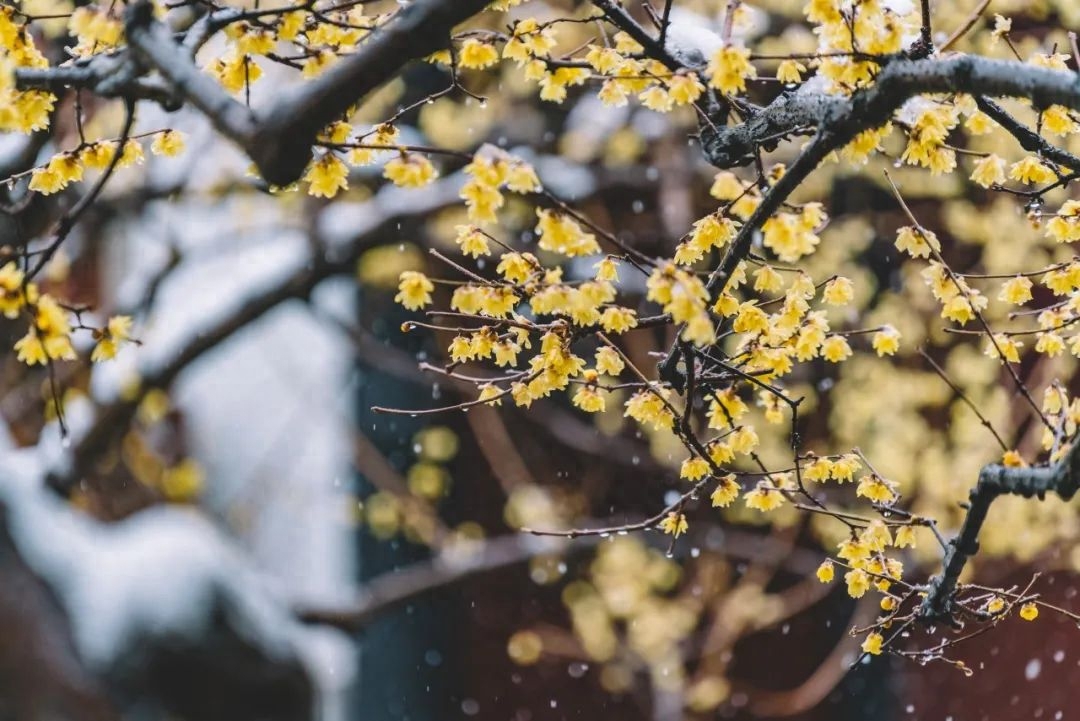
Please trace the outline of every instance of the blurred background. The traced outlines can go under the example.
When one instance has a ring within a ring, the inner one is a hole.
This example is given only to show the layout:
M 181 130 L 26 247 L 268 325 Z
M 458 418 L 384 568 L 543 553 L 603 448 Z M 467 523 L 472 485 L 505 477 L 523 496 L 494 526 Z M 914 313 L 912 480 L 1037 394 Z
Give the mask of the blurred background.
M 0 361 L 6 474 L 34 484 L 68 445 L 58 437 L 57 410 L 75 430 L 93 409 L 132 395 L 147 371 L 168 363 L 225 318 L 307 268 L 316 249 L 348 249 L 356 264 L 244 322 L 183 368 L 166 390 L 150 390 L 64 507 L 28 492 L 3 495 L 11 514 L 0 560 L 0 712 L 11 718 L 303 718 L 431 721 L 449 719 L 933 719 L 1071 719 L 1080 686 L 1075 624 L 1049 615 L 1033 625 L 1012 618 L 955 650 L 975 674 L 886 656 L 862 661 L 849 629 L 873 620 L 877 604 L 816 581 L 814 570 L 843 528 L 787 510 L 764 516 L 743 508 L 694 510 L 690 533 L 674 542 L 658 532 L 545 542 L 517 531 L 626 523 L 653 514 L 678 493 L 681 450 L 670 432 L 643 432 L 612 402 L 607 413 L 584 415 L 560 395 L 521 409 L 508 404 L 430 415 L 380 415 L 371 406 L 424 410 L 471 400 L 472 389 L 418 367 L 445 361 L 452 332 L 401 329 L 418 316 L 392 302 L 401 271 L 447 274 L 428 250 L 454 255 L 463 159 L 438 154 L 440 180 L 419 190 L 386 185 L 379 164 L 351 170 L 348 190 L 327 201 L 290 188 L 272 195 L 248 172 L 249 161 L 189 109 L 170 114 L 144 103 L 136 116 L 136 134 L 170 128 L 183 132 L 187 149 L 175 159 L 152 155 L 118 172 L 46 269 L 45 288 L 95 320 L 130 313 L 138 340 L 108 363 L 28 367 L 6 353 Z M 966 180 L 970 158 L 960 155 L 961 172 L 938 176 L 898 163 L 904 136 L 896 129 L 870 163 L 828 162 L 795 197 L 823 202 L 831 220 L 806 268 L 817 278 L 839 273 L 855 280 L 856 303 L 831 321 L 855 327 L 893 323 L 905 338 L 896 358 L 861 353 L 839 366 L 818 359 L 793 378 L 805 447 L 825 455 L 860 448 L 886 476 L 899 482 L 906 506 L 952 530 L 979 468 L 1000 454 L 978 419 L 917 351 L 922 347 L 990 420 L 1032 458 L 1040 438 L 994 360 L 966 338 L 945 333 L 918 264 L 904 264 L 892 242 L 906 221 L 881 175 L 889 167 L 920 222 L 935 231 L 955 269 L 993 274 L 1021 272 L 1073 257 L 1027 220 L 1023 199 L 989 192 Z M 370 127 L 419 102 L 398 121 L 402 142 L 470 153 L 489 142 L 533 163 L 545 188 L 646 255 L 668 256 L 694 221 L 717 208 L 716 170 L 701 157 L 692 111 L 658 114 L 635 103 L 610 109 L 585 85 L 559 104 L 539 101 L 535 85 L 508 63 L 461 77 L 468 90 L 421 102 L 448 85 L 444 67 L 417 63 L 365 101 L 353 124 Z M 1044 600 L 1075 609 L 1080 523 L 1072 504 L 1004 499 L 994 506 L 974 572 L 986 585 L 1024 587 L 1036 570 Z M 813 52 L 817 46 L 798 1 L 678 0 L 675 27 L 719 29 L 734 7 L 734 32 L 762 54 Z M 1079 6 L 1067 0 L 993 0 L 956 49 L 1009 58 L 1009 48 L 989 37 L 994 12 L 1013 17 L 1011 42 L 1022 56 L 1068 47 L 1065 31 L 1080 26 Z M 48 131 L 0 138 L 0 177 L 15 176 L 78 141 L 76 102 L 90 136 L 116 136 L 123 120 L 122 105 L 71 93 L 60 98 Z M 79 188 L 43 197 L 12 181 L 1 189 L 0 244 L 17 250 L 42 233 L 79 198 Z M 1039 391 L 1054 378 L 1074 388 L 1076 360 L 1025 355 L 1021 373 Z M 670 343 L 670 327 L 624 335 L 624 350 L 639 368 L 652 368 Z M 248 99 L 256 109 L 298 74 L 264 58 Z M 959 127 L 950 143 L 1014 159 L 1022 151 L 1000 130 L 976 136 Z M 511 197 L 499 217 L 505 236 L 529 246 L 534 207 Z M 529 0 L 509 17 L 583 16 L 588 8 L 570 0 Z M 978 2 L 933 3 L 935 23 L 945 34 L 966 21 Z M 34 22 L 44 53 L 58 59 L 66 37 L 64 18 Z M 780 91 L 773 62 L 761 61 L 750 95 L 763 105 Z M 559 25 L 559 48 L 566 53 L 595 37 L 594 23 Z M 20 9 L 36 17 L 71 13 L 68 0 L 29 0 Z M 937 552 L 922 537 L 906 563 L 932 574 Z M 644 286 L 625 274 L 619 290 L 645 315 Z M 762 458 L 786 458 L 788 437 L 762 435 Z M 26 331 L 20 321 L 3 321 L 0 333 L 9 347 Z M 799 144 L 785 142 L 767 157 L 768 164 L 792 160 Z M 591 260 L 563 269 L 569 279 L 592 277 Z M 276 600 L 269 610 L 249 601 L 256 588 Z M 201 51 L 207 62 L 223 51 L 223 35 Z M 387 12 L 394 3 L 372 2 L 366 12 Z M 1002 320 L 1007 309 L 990 305 L 988 319 Z M 84 541 L 94 554 L 67 553 Z

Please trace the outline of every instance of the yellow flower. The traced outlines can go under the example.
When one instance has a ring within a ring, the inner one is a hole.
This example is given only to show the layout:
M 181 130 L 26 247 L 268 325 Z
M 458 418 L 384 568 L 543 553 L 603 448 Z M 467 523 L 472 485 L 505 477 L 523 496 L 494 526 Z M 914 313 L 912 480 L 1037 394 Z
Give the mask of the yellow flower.
M 73 360 L 77 357 L 70 340 L 70 329 L 63 310 L 49 296 L 42 296 L 35 309 L 36 313 L 35 325 L 14 345 L 18 360 L 28 365 L 45 364 L 50 360 Z
M 845 277 L 841 276 L 828 282 L 825 287 L 823 293 L 823 299 L 827 304 L 840 306 L 845 305 L 851 302 L 853 298 L 853 284 L 851 280 Z
M 808 69 L 801 63 L 796 60 L 790 59 L 781 62 L 777 68 L 776 75 L 776 79 L 783 83 L 790 84 L 800 83 L 802 74 Z
M 415 271 L 403 271 L 400 276 L 398 287 L 399 291 L 395 296 L 394 300 L 410 310 L 418 310 L 432 302 L 431 294 L 434 289 L 434 285 L 423 273 Z
M 864 652 L 873 655 L 880 655 L 882 651 L 883 638 L 881 634 L 875 632 L 868 635 L 864 640 L 861 647 Z
M 470 360 L 473 356 L 473 349 L 469 339 L 464 336 L 458 335 L 452 341 L 448 348 L 448 352 L 452 361 L 456 363 Z
M 852 350 L 846 339 L 842 336 L 838 335 L 829 336 L 821 345 L 821 356 L 827 360 L 834 363 L 838 363 L 846 359 L 852 355 Z
M 238 93 L 251 83 L 255 82 L 261 77 L 262 73 L 260 66 L 246 55 L 235 49 L 215 60 L 208 68 L 209 72 L 214 75 L 225 89 L 232 93 Z
M 501 398 L 504 392 L 493 384 L 487 383 L 479 387 L 480 393 L 477 399 L 489 405 L 501 405 Z
M 593 266 L 596 270 L 595 280 L 609 282 L 618 282 L 618 266 L 615 260 L 611 257 L 607 256 Z
M 632 418 L 642 425 L 652 424 L 655 430 L 671 428 L 674 422 L 674 417 L 660 396 L 652 390 L 637 391 L 626 403 L 624 416 Z
M 493 288 L 484 288 L 480 299 L 480 313 L 492 317 L 500 318 L 510 315 L 519 299 L 510 288 L 505 287 Z
M 1046 225 L 1046 235 L 1060 243 L 1080 241 L 1080 201 L 1070 200 L 1063 204 Z
M 727 46 L 715 52 L 710 60 L 706 72 L 710 79 L 710 86 L 717 89 L 726 94 L 733 94 L 745 92 L 747 79 L 756 77 L 756 70 L 750 62 L 750 49 Z
M 1055 180 L 1056 176 L 1052 169 L 1035 156 L 1027 156 L 1010 167 L 1009 177 L 1026 184 L 1042 184 L 1049 183 Z
M 733 474 L 729 474 L 720 479 L 720 482 L 709 497 L 713 507 L 725 507 L 731 504 L 738 496 L 741 489 Z
M 891 503 L 896 500 L 896 495 L 889 481 L 872 474 L 864 476 L 859 480 L 856 491 L 857 495 L 868 499 L 873 502 L 885 504 Z
M 900 333 L 892 325 L 887 325 L 875 333 L 872 338 L 872 346 L 879 357 L 895 354 L 899 350 Z
M 470 37 L 461 46 L 458 59 L 460 67 L 468 69 L 484 69 L 497 63 L 499 58 L 498 50 L 492 45 Z
M 538 244 L 541 249 L 572 257 L 600 253 L 600 247 L 594 235 L 585 232 L 575 220 L 564 214 L 549 209 L 536 209 L 538 220 L 535 230 L 539 239 Z
M 769 293 L 777 292 L 783 288 L 783 277 L 772 266 L 764 265 L 754 273 L 755 282 L 753 287 L 755 291 Z
M 1019 612 L 1021 618 L 1027 621 L 1033 621 L 1038 617 L 1039 613 L 1038 607 L 1033 603 L 1030 602 L 1023 604 Z
M 524 161 L 514 160 L 509 166 L 506 175 L 506 186 L 511 192 L 522 194 L 537 192 L 541 190 L 542 186 L 534 168 Z
M 601 373 L 616 377 L 623 371 L 625 364 L 618 352 L 609 346 L 601 346 L 596 352 L 595 359 L 596 370 Z
M 16 318 L 23 307 L 30 292 L 34 288 L 32 283 L 25 294 L 23 290 L 24 274 L 12 260 L 0 268 L 0 313 L 10 319 Z
M 898 229 L 895 245 L 898 250 L 905 251 L 915 258 L 926 258 L 931 256 L 931 250 L 940 251 L 940 244 L 933 232 L 917 229 L 911 226 L 904 226 Z
M 1013 337 L 998 333 L 993 335 L 993 342 L 988 340 L 984 350 L 984 354 L 992 358 L 998 358 L 1000 348 L 1000 355 L 1006 362 L 1016 363 L 1020 362 L 1019 351 L 1023 346 L 1023 342 L 1015 340 Z
M 503 254 L 496 268 L 497 272 L 501 274 L 508 280 L 515 283 L 522 283 L 529 279 L 534 272 L 539 269 L 539 264 L 536 258 L 528 253 L 521 254 L 513 252 L 508 252 Z
M 804 469 L 803 476 L 807 481 L 823 481 L 828 479 L 832 473 L 832 462 L 829 458 L 821 457 L 815 459 Z
M 341 190 L 348 189 L 348 168 L 345 163 L 332 153 L 328 153 L 310 166 L 304 177 L 309 184 L 308 193 L 315 197 L 333 198 Z
M 684 514 L 675 512 L 670 512 L 660 523 L 661 530 L 665 533 L 677 537 L 688 530 L 688 523 Z
M 775 509 L 784 504 L 784 496 L 780 491 L 768 485 L 760 484 L 756 488 L 744 495 L 744 500 L 747 507 L 762 512 L 767 512 Z
M 680 477 L 689 481 L 696 481 L 708 475 L 710 471 L 710 465 L 705 459 L 698 457 L 691 457 L 682 462 L 680 470 Z
M 861 598 L 870 587 L 870 577 L 866 572 L 861 569 L 854 569 L 845 573 L 845 581 L 847 585 L 847 593 L 853 598 Z
M 995 596 L 986 604 L 986 612 L 993 614 L 998 614 L 1004 610 L 1006 603 L 1001 597 Z
M 735 331 L 739 333 L 754 333 L 758 334 L 767 332 L 769 329 L 769 320 L 767 314 L 760 308 L 750 302 L 746 302 L 741 305 L 732 326 Z
M 674 105 L 674 101 L 666 90 L 661 85 L 654 85 L 642 92 L 639 96 L 643 106 L 651 110 L 662 113 L 670 112 Z
M 970 177 L 972 181 L 981 186 L 987 188 L 993 185 L 999 185 L 1005 182 L 1005 160 L 996 155 L 991 154 L 977 161 Z
M 1035 348 L 1036 352 L 1044 353 L 1052 358 L 1062 353 L 1065 349 L 1065 342 L 1059 334 L 1050 332 L 1037 333 L 1037 342 Z
M 521 349 L 518 344 L 508 340 L 495 343 L 493 350 L 496 365 L 500 367 L 513 366 L 517 365 L 517 356 Z
M 1026 467 L 1026 463 L 1017 450 L 1009 450 L 1004 452 L 1002 458 L 1002 464 L 1008 467 Z
M 481 255 L 489 255 L 491 253 L 487 237 L 480 229 L 475 226 L 467 225 L 459 225 L 456 227 L 457 235 L 455 240 L 464 255 L 474 257 L 478 257 Z
M 62 178 L 54 171 L 47 166 L 38 168 L 33 171 L 29 185 L 29 190 L 45 195 L 49 195 L 57 192 L 63 189 L 66 185 Z
M 957 294 L 944 303 L 940 317 L 964 324 L 976 317 L 976 309 L 981 310 L 985 305 L 986 298 L 969 289 L 969 296 Z
M 710 195 L 715 198 L 722 201 L 731 201 L 741 196 L 744 192 L 744 188 L 741 182 L 733 172 L 729 171 L 721 171 L 715 175 L 714 180 L 710 188 Z
M 695 73 L 688 73 L 684 74 L 677 74 L 668 81 L 668 94 L 671 100 L 677 105 L 687 105 L 693 103 L 701 96 L 705 89 Z
M 834 578 L 835 574 L 834 565 L 831 560 L 827 560 L 820 564 L 816 572 L 817 579 L 822 583 L 830 583 Z
M 758 436 L 752 426 L 742 426 L 732 433 L 728 440 L 728 443 L 733 451 L 740 454 L 748 454 L 756 448 L 759 442 Z
M 133 322 L 130 316 L 121 315 L 110 318 L 105 329 L 101 330 L 98 342 L 91 354 L 91 361 L 98 362 L 114 358 L 122 345 L 130 340 L 130 332 Z
M 181 153 L 184 149 L 185 145 L 185 141 L 183 133 L 170 129 L 156 135 L 151 145 L 151 152 L 157 155 L 169 157 L 175 156 Z
M 99 170 L 106 168 L 110 163 L 113 155 L 116 150 L 116 143 L 111 141 L 93 143 L 83 148 L 79 154 L 79 158 L 85 167 L 92 169 Z
M 426 157 L 413 153 L 403 153 L 387 162 L 384 167 L 384 177 L 400 187 L 408 187 L 417 188 L 430 184 L 437 176 L 437 172 L 434 166 Z
M 83 166 L 78 157 L 70 153 L 62 153 L 52 157 L 46 167 L 34 169 L 29 186 L 33 191 L 45 194 L 51 194 L 63 189 L 71 182 L 79 182 L 83 176 Z
M 913 526 L 902 526 L 896 530 L 894 541 L 895 548 L 906 548 L 904 547 L 916 548 L 915 530 Z
M 592 413 L 601 412 L 605 411 L 605 399 L 595 386 L 587 385 L 579 388 L 573 397 L 572 401 L 574 405 L 584 411 Z
M 1018 275 L 1004 283 L 997 299 L 1015 305 L 1021 305 L 1031 300 L 1033 298 L 1031 291 L 1033 284 L 1029 278 Z
M 635 311 L 618 306 L 610 306 L 603 311 L 600 318 L 600 323 L 606 332 L 617 334 L 622 333 L 637 326 L 637 320 Z

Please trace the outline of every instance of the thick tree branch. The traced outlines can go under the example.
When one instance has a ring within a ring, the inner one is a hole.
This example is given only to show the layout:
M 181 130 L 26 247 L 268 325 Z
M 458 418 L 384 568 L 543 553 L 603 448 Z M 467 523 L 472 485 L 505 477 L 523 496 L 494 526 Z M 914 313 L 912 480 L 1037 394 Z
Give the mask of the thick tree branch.
M 909 98 L 926 93 L 967 93 L 979 96 L 1028 98 L 1037 109 L 1059 104 L 1080 111 L 1080 78 L 1074 73 L 1047 69 L 1027 64 L 962 55 L 945 59 L 912 60 L 897 56 L 883 59 L 883 68 L 872 85 L 848 97 L 800 90 L 780 97 L 742 124 L 720 129 L 702 136 L 705 156 L 716 166 L 725 168 L 748 163 L 758 148 L 787 135 L 816 128 L 827 130 L 839 137 L 848 139 L 859 132 L 879 127 Z
M 1055 493 L 1064 500 L 1070 500 L 1080 488 L 1080 442 L 1074 440 L 1073 444 L 1059 461 L 1049 466 L 1033 467 L 1010 467 L 999 464 L 986 465 L 980 472 L 978 481 L 970 493 L 965 519 L 958 534 L 950 543 L 944 561 L 942 573 L 932 579 L 918 615 L 927 620 L 951 619 L 953 614 L 955 595 L 960 574 L 968 561 L 979 549 L 978 536 L 992 503 L 1001 496 L 1014 495 L 1026 498 L 1037 497 L 1042 500 L 1048 493 Z
M 149 100 L 157 103 L 167 110 L 177 110 L 182 103 L 166 84 L 157 79 L 140 77 L 126 51 L 115 54 L 95 56 L 84 64 L 46 68 L 16 68 L 15 73 L 16 86 L 22 90 L 44 90 L 57 94 L 70 87 L 85 89 L 102 97 L 118 97 L 133 100 Z
M 188 101 L 202 112 L 220 133 L 250 152 L 255 133 L 256 120 L 247 108 L 229 96 L 221 86 L 209 76 L 201 72 L 173 37 L 169 29 L 153 18 L 153 6 L 145 0 L 129 5 L 125 18 L 125 30 L 128 43 L 137 59 L 155 70 L 170 83 L 174 92 Z
M 1037 108 L 1057 104 L 1080 110 L 1080 79 L 1076 74 L 1017 63 L 962 56 L 956 58 L 912 60 L 897 56 L 885 59 L 883 69 L 874 84 L 848 97 L 803 91 L 783 95 L 742 124 L 704 130 L 701 137 L 704 155 L 715 166 L 725 168 L 747 164 L 763 148 L 788 135 L 817 130 L 814 140 L 776 185 L 772 187 L 742 227 L 720 265 L 709 277 L 708 288 L 713 297 L 722 292 L 729 276 L 749 252 L 755 233 L 830 152 L 844 146 L 859 133 L 882 126 L 907 99 L 923 93 L 945 92 L 1029 98 Z M 682 383 L 675 369 L 680 356 L 676 344 L 659 367 L 660 377 L 678 386 Z M 1063 163 L 1072 156 L 1064 151 L 1040 147 L 1052 159 Z M 1023 134 L 1023 127 L 1014 121 L 1007 129 L 1024 142 L 1033 142 Z
M 260 125 L 254 139 L 246 148 L 265 179 L 273 184 L 286 185 L 298 179 L 311 158 L 311 147 L 319 131 L 342 116 L 350 107 L 392 78 L 408 63 L 448 47 L 453 27 L 482 11 L 491 0 L 417 0 L 398 13 L 396 17 L 371 35 L 353 55 L 341 61 L 316 80 L 299 86 L 283 95 Z

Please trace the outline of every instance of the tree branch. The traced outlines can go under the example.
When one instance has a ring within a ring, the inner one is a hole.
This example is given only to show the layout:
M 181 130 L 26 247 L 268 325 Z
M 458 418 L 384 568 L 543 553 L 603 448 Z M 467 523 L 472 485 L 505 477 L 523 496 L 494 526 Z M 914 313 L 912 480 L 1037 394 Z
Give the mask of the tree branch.
M 221 134 L 240 145 L 250 154 L 256 127 L 255 118 L 246 107 L 229 96 L 223 88 L 209 76 L 201 72 L 190 58 L 175 41 L 169 29 L 153 17 L 153 5 L 147 0 L 140 0 L 128 7 L 125 16 L 125 32 L 128 43 L 137 59 L 155 70 L 170 83 L 174 92 L 187 100 L 204 114 Z
M 999 496 L 1014 495 L 1026 498 L 1037 497 L 1041 500 L 1049 493 L 1053 492 L 1066 501 L 1072 498 L 1080 487 L 1080 441 L 1075 441 L 1059 461 L 1049 466 L 1033 467 L 1010 467 L 999 464 L 983 466 L 976 484 L 969 494 L 969 503 L 964 521 L 958 534 L 950 543 L 944 560 L 942 573 L 932 579 L 918 613 L 919 617 L 928 620 L 951 619 L 959 576 L 968 561 L 979 549 L 978 536 L 991 505 Z
M 114 438 L 125 431 L 141 400 L 149 390 L 168 387 L 189 365 L 280 305 L 290 300 L 307 298 L 322 281 L 330 277 L 354 272 L 356 262 L 364 252 L 382 242 L 389 242 L 406 219 L 437 210 L 456 199 L 459 178 L 445 178 L 422 200 L 410 194 L 411 202 L 404 202 L 404 196 L 411 191 L 389 187 L 368 202 L 374 204 L 374 212 L 352 238 L 331 248 L 318 250 L 308 261 L 298 265 L 296 271 L 258 291 L 231 312 L 202 328 L 164 362 L 140 368 L 140 390 L 133 398 L 117 400 L 99 409 L 91 427 L 77 441 L 58 467 L 52 469 L 46 479 L 47 485 L 61 496 L 69 496 L 77 484 L 89 473 L 97 459 L 109 449 Z
M 704 152 L 711 163 L 722 169 L 745 164 L 753 158 L 758 148 L 791 134 L 814 128 L 828 130 L 845 142 L 859 132 L 879 127 L 909 98 L 926 93 L 967 93 L 979 96 L 1028 98 L 1037 109 L 1059 104 L 1080 111 L 1080 80 L 1075 73 L 1047 69 L 1027 64 L 962 55 L 953 58 L 912 60 L 899 56 L 882 58 L 883 67 L 874 83 L 848 97 L 803 91 L 782 95 L 742 124 L 718 129 L 702 136 Z
M 1080 171 L 1080 158 L 1065 150 L 1054 145 L 1034 131 L 1018 121 L 995 102 L 985 97 L 977 97 L 976 102 L 979 109 L 993 120 L 1015 138 L 1023 149 L 1031 153 L 1036 153 L 1046 159 L 1075 171 Z
M 14 72 L 16 87 L 21 90 L 43 90 L 58 94 L 70 87 L 85 89 L 102 97 L 153 101 L 170 111 L 179 109 L 181 102 L 168 86 L 157 79 L 138 77 L 129 56 L 125 51 L 112 55 L 99 55 L 80 65 L 40 68 L 19 67 Z
M 342 116 L 349 108 L 396 75 L 406 64 L 448 47 L 453 27 L 482 11 L 491 0 L 416 0 L 398 13 L 395 18 L 374 32 L 352 56 L 341 61 L 316 80 L 302 85 L 286 93 L 267 115 L 246 149 L 267 181 L 277 185 L 286 185 L 298 179 L 311 158 L 311 147 L 319 131 Z

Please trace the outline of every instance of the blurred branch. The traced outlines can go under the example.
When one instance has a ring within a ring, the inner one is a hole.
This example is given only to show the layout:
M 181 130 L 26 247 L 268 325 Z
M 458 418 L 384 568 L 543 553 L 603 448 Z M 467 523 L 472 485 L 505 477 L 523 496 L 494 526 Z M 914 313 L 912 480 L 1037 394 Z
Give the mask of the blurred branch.
M 849 664 L 844 660 L 859 651 L 859 640 L 845 633 L 807 679 L 794 688 L 786 690 L 756 689 L 743 688 L 750 699 L 750 711 L 756 716 L 766 718 L 797 715 L 812 709 L 824 700 L 849 671 Z M 875 618 L 877 608 L 874 600 L 867 597 L 856 602 L 853 615 L 845 625 L 857 626 L 869 623 Z
M 353 273 L 358 259 L 367 250 L 392 238 L 402 223 L 412 217 L 424 215 L 444 205 L 447 193 L 434 191 L 410 204 L 400 203 L 401 189 L 389 188 L 369 201 L 372 212 L 355 236 L 334 246 L 319 249 L 305 262 L 300 263 L 292 273 L 256 292 L 230 312 L 202 327 L 161 362 L 148 365 L 140 370 L 141 385 L 136 397 L 117 400 L 99 409 L 90 428 L 78 438 L 69 452 L 49 474 L 47 484 L 58 493 L 66 497 L 111 446 L 113 440 L 125 432 L 142 398 L 152 389 L 168 387 L 190 365 L 249 325 L 287 301 L 306 299 L 322 281 L 332 276 Z M 446 178 L 437 187 L 456 187 L 456 178 Z
M 22 90 L 38 89 L 58 94 L 67 88 L 84 89 L 102 97 L 135 100 L 149 100 L 157 103 L 167 110 L 178 110 L 182 102 L 172 91 L 170 87 L 159 79 L 139 77 L 140 71 L 128 52 L 122 51 L 114 54 L 98 54 L 79 64 L 68 66 L 41 68 L 20 67 L 14 70 L 16 86 Z
M 360 591 L 358 598 L 350 605 L 336 609 L 300 608 L 296 615 L 304 622 L 328 625 L 352 632 L 358 632 L 368 625 L 381 613 L 435 589 L 467 580 L 474 576 L 520 564 L 537 556 L 583 550 L 596 544 L 598 539 L 582 539 L 572 542 L 539 538 L 525 534 L 514 534 L 480 542 L 477 549 L 459 548 L 443 551 L 429 561 L 413 565 L 401 570 L 379 576 L 367 583 Z
M 6 641 L 0 648 L 0 665 L 4 670 L 4 697 L 1 705 L 6 717 L 27 719 L 46 717 L 62 721 L 116 721 L 120 718 L 98 681 L 79 660 L 73 644 L 69 625 L 53 591 L 41 580 L 19 555 L 12 540 L 6 520 L 0 515 L 0 630 Z
M 296 616 L 304 622 L 331 626 L 352 632 L 360 632 L 381 614 L 421 595 L 452 584 L 468 580 L 477 575 L 514 566 L 541 555 L 576 553 L 592 547 L 605 540 L 597 536 L 566 539 L 541 538 L 527 533 L 517 533 L 482 541 L 476 549 L 460 548 L 443 551 L 430 560 L 376 577 L 365 585 L 352 603 L 338 608 L 301 607 L 296 609 Z M 813 552 L 801 549 L 791 549 L 772 538 L 742 531 L 724 529 L 724 545 L 719 551 L 731 557 L 752 560 L 775 560 L 778 553 L 790 552 L 782 556 L 781 566 L 803 575 L 811 573 L 821 559 Z

